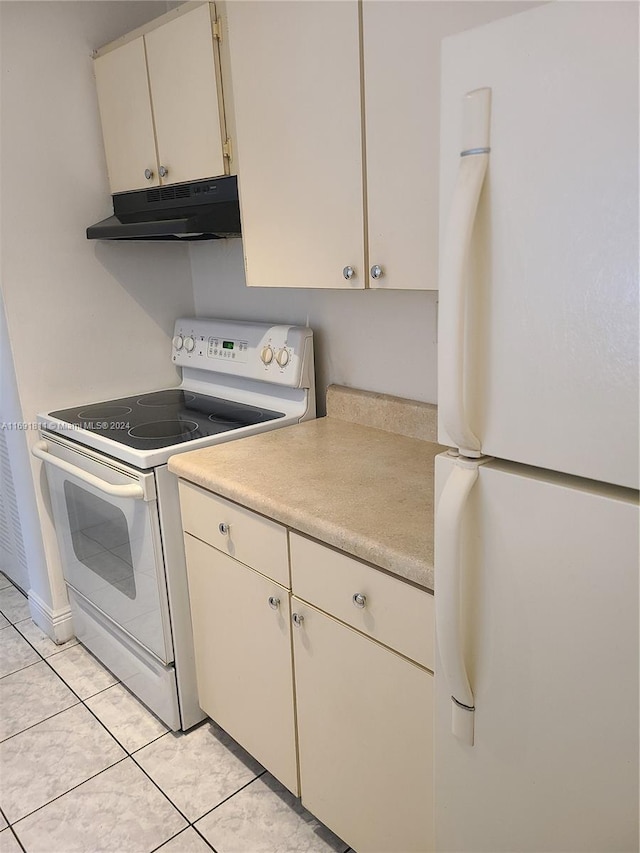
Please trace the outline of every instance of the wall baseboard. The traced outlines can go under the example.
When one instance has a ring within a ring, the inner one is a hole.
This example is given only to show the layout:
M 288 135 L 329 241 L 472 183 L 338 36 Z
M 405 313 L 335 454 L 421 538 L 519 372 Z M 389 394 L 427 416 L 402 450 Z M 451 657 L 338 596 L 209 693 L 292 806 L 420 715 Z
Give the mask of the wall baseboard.
M 35 624 L 39 626 L 56 644 L 61 644 L 74 637 L 71 612 L 69 605 L 54 611 L 32 590 L 29 590 L 28 597 L 31 616 Z

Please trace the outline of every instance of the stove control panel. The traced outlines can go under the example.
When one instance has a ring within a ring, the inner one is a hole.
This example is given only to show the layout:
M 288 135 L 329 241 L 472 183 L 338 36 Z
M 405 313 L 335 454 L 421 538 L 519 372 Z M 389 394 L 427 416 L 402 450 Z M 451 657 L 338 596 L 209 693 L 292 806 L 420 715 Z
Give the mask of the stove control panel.
M 207 358 L 235 360 L 242 363 L 247 363 L 249 355 L 249 345 L 248 341 L 244 341 L 220 338 L 216 337 L 209 337 L 207 341 Z
M 183 318 L 176 322 L 172 344 L 172 360 L 178 366 L 226 374 L 296 388 L 311 388 L 313 369 L 313 333 L 309 328 L 294 326 L 195 318 Z

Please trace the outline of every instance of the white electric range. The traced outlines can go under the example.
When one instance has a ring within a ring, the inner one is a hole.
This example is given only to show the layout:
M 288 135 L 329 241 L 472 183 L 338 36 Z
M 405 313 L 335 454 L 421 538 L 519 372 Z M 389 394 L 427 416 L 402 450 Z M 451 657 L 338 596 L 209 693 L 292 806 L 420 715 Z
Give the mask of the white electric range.
M 172 344 L 172 361 L 183 370 L 180 386 L 51 412 L 38 416 L 41 438 L 31 452 L 45 463 L 55 527 L 76 636 L 136 695 L 173 730 L 189 728 L 205 717 L 198 704 L 177 480 L 166 468 L 169 456 L 285 426 L 315 417 L 313 337 L 309 328 L 206 319 L 178 319 Z

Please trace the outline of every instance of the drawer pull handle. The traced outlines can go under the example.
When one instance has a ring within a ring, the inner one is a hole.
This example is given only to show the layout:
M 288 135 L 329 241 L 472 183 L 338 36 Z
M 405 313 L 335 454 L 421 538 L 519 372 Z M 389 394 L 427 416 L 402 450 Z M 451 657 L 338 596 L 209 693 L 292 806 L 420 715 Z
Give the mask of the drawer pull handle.
M 222 535 L 229 535 L 230 530 L 230 526 L 228 523 L 222 522 L 221 522 L 218 527 L 219 531 Z
M 274 596 L 270 596 L 268 599 L 268 603 L 271 608 L 275 610 L 279 608 L 280 603 L 280 599 L 279 598 Z
M 353 605 L 360 609 L 365 608 L 367 600 L 367 595 L 360 593 L 355 593 L 352 597 Z
M 294 613 L 292 615 L 292 620 L 293 622 L 297 627 L 301 627 L 304 621 L 304 617 L 302 614 Z

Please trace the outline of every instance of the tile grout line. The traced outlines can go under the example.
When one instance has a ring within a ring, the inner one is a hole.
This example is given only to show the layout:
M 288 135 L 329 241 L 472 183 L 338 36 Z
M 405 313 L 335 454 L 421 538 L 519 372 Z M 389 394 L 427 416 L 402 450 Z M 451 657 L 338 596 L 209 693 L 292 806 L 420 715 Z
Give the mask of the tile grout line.
M 134 764 L 162 795 L 177 812 L 187 823 L 187 826 L 180 831 L 183 832 L 190 827 L 193 827 L 193 823 L 149 775 L 133 756 L 133 753 L 128 750 L 96 715 L 92 710 L 73 688 L 55 669 L 42 654 L 15 626 L 16 623 L 9 620 L 5 613 L 0 610 L 0 612 L 10 622 L 2 629 L 10 627 L 14 627 L 16 632 L 32 649 L 39 656 L 40 660 L 16 670 L 18 672 L 36 665 L 36 663 L 44 662 L 49 668 L 73 694 L 78 701 L 71 706 L 47 717 L 2 741 L 3 743 L 23 732 L 35 727 L 46 720 L 51 719 L 80 704 L 84 707 L 101 726 L 114 741 L 125 753 L 124 757 L 105 768 L 55 797 L 25 815 L 21 816 L 18 820 L 11 823 L 5 815 L 7 826 L 20 846 L 21 850 L 26 851 L 14 828 L 14 825 L 36 813 L 92 779 L 123 762 L 128 758 L 132 760 Z M 115 684 L 110 685 L 85 698 L 88 700 L 121 683 L 118 679 Z M 164 736 L 169 732 L 165 732 L 139 748 L 133 752 L 139 751 Z M 17 622 L 27 621 L 30 617 L 25 617 Z M 166 839 L 161 843 L 163 844 L 172 839 Z M 60 653 L 55 651 L 52 657 Z M 211 846 L 203 839 L 208 846 Z M 9 672 L 7 675 L 14 674 Z M 194 830 L 199 834 L 198 830 Z
M 126 747 L 94 712 L 86 703 L 86 700 L 91 699 L 111 688 L 121 684 L 119 681 L 93 694 L 85 699 L 82 699 L 55 669 L 43 657 L 43 662 L 47 663 L 51 670 L 72 692 L 78 700 L 76 704 L 70 707 L 76 707 L 78 703 L 84 706 L 84 707 L 106 732 L 125 753 L 125 756 L 87 779 L 51 800 L 29 813 L 32 814 L 48 805 L 91 779 L 92 779 L 114 766 L 115 766 L 128 758 L 132 759 L 134 763 L 155 786 L 169 802 L 187 822 L 190 827 L 191 823 L 189 820 L 168 796 L 146 772 L 133 757 L 133 753 L 129 751 Z M 156 738 L 140 747 L 133 752 L 139 751 L 154 742 L 165 736 L 169 732 L 164 732 Z M 45 719 L 49 719 L 63 713 L 71 708 L 67 708 Z M 32 728 L 40 724 L 37 723 L 32 726 L 27 728 Z M 13 738 L 22 732 L 12 736 Z
M 82 704 L 82 700 L 78 699 L 75 703 L 42 719 L 7 737 L 1 740 L 0 741 L 0 745 L 8 742 L 14 738 L 36 727 L 44 722 L 52 719 L 74 708 L 79 704 Z
M 93 711 L 86 703 L 48 662 L 47 658 L 42 658 L 41 654 L 32 646 L 36 652 L 41 657 L 41 661 L 48 665 L 51 671 L 59 678 L 78 700 L 75 704 L 52 715 L 30 726 L 23 730 L 23 732 L 35 727 L 46 720 L 51 719 L 75 707 L 79 704 L 84 706 L 86 709 L 125 753 L 125 756 L 97 773 L 89 777 L 66 791 L 62 793 L 25 815 L 20 818 L 12 824 L 7 820 L 8 827 L 12 828 L 14 824 L 34 814 L 82 785 L 129 758 L 131 758 L 134 763 L 171 805 L 187 823 L 187 827 L 184 827 L 181 832 L 191 826 L 203 839 L 208 846 L 211 847 L 207 840 L 198 829 L 195 825 L 195 823 L 213 812 L 213 811 L 239 793 L 262 776 L 266 774 L 266 769 L 261 772 L 243 786 L 210 809 L 191 821 L 160 786 L 146 771 L 135 758 L 135 753 L 139 752 L 147 746 L 157 741 L 170 732 L 165 732 L 146 744 L 138 748 L 131 753 L 97 716 Z M 109 685 L 109 686 L 87 698 L 90 699 L 117 685 Z M 2 741 L 3 743 L 23 733 L 19 732 Z M 199 728 L 207 723 L 207 720 L 203 720 L 198 726 L 193 727 L 193 729 Z M 29 641 L 24 638 L 26 642 L 30 645 Z M 164 844 L 170 839 L 161 842 Z M 122 684 L 118 680 L 117 684 Z
M 183 819 L 187 821 L 188 826 L 192 826 L 192 822 L 160 786 L 139 763 L 136 759 L 134 754 L 130 754 L 129 756 L 134 763 L 146 777 L 178 812 Z M 165 737 L 168 732 L 160 737 Z M 160 739 L 159 737 L 156 741 Z
M 26 665 L 4 675 L 0 677 L 0 681 L 32 667 L 38 665 L 45 661 L 42 659 Z
M 197 833 L 207 846 L 213 853 L 217 853 L 216 849 L 201 835 L 193 824 L 190 823 L 187 827 L 184 828 L 170 838 L 151 850 L 150 853 L 158 853 L 164 846 L 177 838 L 182 834 L 188 831 L 189 828 L 193 829 Z
M 251 785 L 258 779 L 265 775 L 268 771 L 264 768 L 263 771 L 248 782 L 246 783 L 240 788 L 218 803 L 195 820 L 193 824 L 209 815 L 218 808 Z M 194 825 L 194 829 L 198 828 Z
M 30 726 L 2 741 L 4 743 L 24 732 L 34 728 L 49 719 L 51 719 L 75 707 L 79 704 L 83 706 L 100 724 L 114 741 L 125 753 L 124 757 L 104 768 L 97 773 L 90 776 L 71 788 L 48 801 L 12 823 L 11 824 L 5 814 L 5 818 L 9 827 L 13 829 L 13 825 L 34 814 L 38 811 L 52 803 L 79 787 L 86 782 L 120 763 L 131 755 L 128 751 L 96 716 L 85 702 L 64 678 L 52 667 L 47 658 L 45 658 L 31 642 L 18 631 L 28 645 L 38 654 L 41 660 L 36 663 L 42 662 L 46 664 L 54 675 L 65 685 L 77 700 L 73 705 L 45 718 Z M 89 699 L 116 685 L 114 684 L 107 687 L 86 698 Z M 24 850 L 23 844 L 19 846 Z M 29 668 L 28 666 L 21 668 L 24 669 Z M 116 683 L 121 684 L 118 680 Z M 23 670 L 17 670 L 18 672 Z
M 8 826 L 12 828 L 19 824 L 19 823 L 35 814 L 39 811 L 45 808 L 83 785 L 88 782 L 116 766 L 126 760 L 130 756 L 126 755 L 79 783 L 73 786 L 66 791 L 54 797 L 50 800 L 19 818 Z
M 210 844 L 208 840 L 202 833 L 195 825 L 196 824 L 192 824 L 192 828 L 205 843 L 206 844 L 215 852 L 213 853 L 217 853 L 217 851 L 215 847 L 214 848 L 212 844 Z M 236 793 L 239 793 L 239 791 L 237 792 Z M 235 796 L 235 794 L 234 795 L 231 796 Z
M 11 825 L 8 825 L 8 829 L 13 836 L 20 849 L 23 853 L 27 853 L 26 849 L 22 842 Z
M 192 821 L 182 811 L 170 797 L 140 764 L 135 755 L 148 746 L 164 737 L 169 731 L 162 733 L 147 743 L 130 752 L 125 746 L 87 704 L 87 701 L 122 683 L 119 679 L 114 683 L 82 699 L 77 692 L 49 662 L 47 658 L 16 628 L 16 631 L 35 652 L 41 659 L 1 678 L 7 677 L 42 662 L 46 663 L 49 668 L 70 691 L 77 700 L 74 704 L 39 721 L 6 739 L 3 743 L 23 732 L 35 727 L 41 723 L 74 708 L 79 704 L 85 708 L 113 740 L 126 753 L 123 757 L 35 809 L 20 818 L 12 824 L 4 815 L 7 824 L 22 851 L 26 853 L 26 849 L 18 836 L 14 826 L 29 817 L 75 790 L 95 778 L 130 758 L 134 764 L 187 823 L 185 827 L 153 849 L 152 853 L 159 851 L 162 847 L 184 832 L 189 828 L 193 829 L 210 850 L 216 853 L 216 850 L 195 824 L 216 810 L 222 805 L 230 800 L 267 773 L 266 769 L 207 811 Z M 22 618 L 3 627 L 15 627 L 17 623 L 29 620 L 30 616 Z M 60 649 L 47 657 L 54 657 L 80 643 L 76 643 L 66 649 Z M 200 725 L 204 725 L 208 722 L 204 719 Z M 90 655 L 101 665 L 94 656 Z
M 18 629 L 18 625 L 28 621 L 35 625 L 38 629 L 42 631 L 32 618 L 28 617 L 9 626 L 4 627 L 14 627 L 23 638 L 43 659 L 53 657 L 70 649 L 77 645 L 82 645 L 74 635 L 75 642 L 69 646 L 66 645 L 72 641 L 70 640 L 62 644 L 57 644 L 43 632 L 44 636 L 57 646 L 58 648 L 50 654 L 46 656 L 40 652 L 28 638 Z M 67 646 L 66 649 L 62 646 Z
M 129 751 L 97 716 L 90 707 L 86 704 L 86 700 L 90 699 L 121 683 L 119 680 L 97 692 L 83 699 L 79 695 L 73 688 L 55 669 L 42 655 L 29 640 L 18 631 L 18 633 L 38 655 L 42 659 L 36 663 L 44 662 L 49 668 L 73 694 L 78 700 L 75 704 L 43 719 L 21 731 L 26 731 L 35 727 L 46 720 L 51 719 L 80 704 L 84 706 L 85 708 L 115 742 L 125 753 L 124 757 L 118 761 L 112 764 L 75 786 L 66 791 L 24 816 L 18 819 L 21 820 L 33 814 L 88 781 L 94 778 L 127 758 L 131 758 L 135 764 L 160 792 L 170 804 L 187 822 L 188 826 L 192 826 L 192 822 L 188 818 L 171 799 L 149 775 L 133 757 L 133 753 Z M 135 752 L 139 751 L 154 742 L 165 736 L 169 732 L 165 732 L 156 738 L 140 747 L 133 751 Z M 3 743 L 23 732 L 18 732 L 3 741 Z M 7 820 L 8 826 L 10 827 L 13 825 Z M 26 669 L 26 666 L 21 669 Z
M 5 820 L 7 820 L 8 827 L 13 829 L 13 827 L 21 821 L 35 814 L 39 811 L 65 796 L 67 794 L 75 790 L 83 785 L 87 782 L 95 778 L 130 758 L 134 761 L 134 763 L 144 774 L 148 778 L 150 778 L 143 768 L 141 768 L 137 761 L 134 760 L 132 754 L 128 752 L 128 751 L 105 725 L 91 710 L 85 703 L 83 700 L 79 699 L 78 703 L 70 707 L 75 707 L 79 704 L 83 705 L 91 714 L 117 744 L 126 754 L 121 758 L 106 767 L 75 785 L 33 810 L 25 815 L 21 816 L 17 821 L 12 822 L 11 824 L 5 814 Z M 150 780 L 176 810 L 187 822 L 188 826 L 192 825 L 188 819 L 173 802 L 161 788 L 155 783 L 153 779 Z M 61 711 L 56 714 L 46 719 L 49 719 L 60 714 L 64 713 L 64 711 Z M 163 737 L 167 732 L 162 735 L 158 737 Z M 34 724 L 31 728 L 39 724 Z M 182 831 L 189 827 L 184 827 Z M 69 708 L 63 710 L 70 710 Z M 163 844 L 167 842 L 164 840 Z M 138 749 L 144 748 L 143 746 Z M 158 740 L 159 738 L 153 739 Z M 27 731 L 28 729 L 23 730 Z M 11 737 L 15 737 L 15 735 Z
M 18 837 L 15 830 L 11 825 L 12 824 L 7 824 L 7 831 L 12 834 L 18 847 L 24 852 L 22 853 L 27 853 L 27 849 L 22 842 Z

